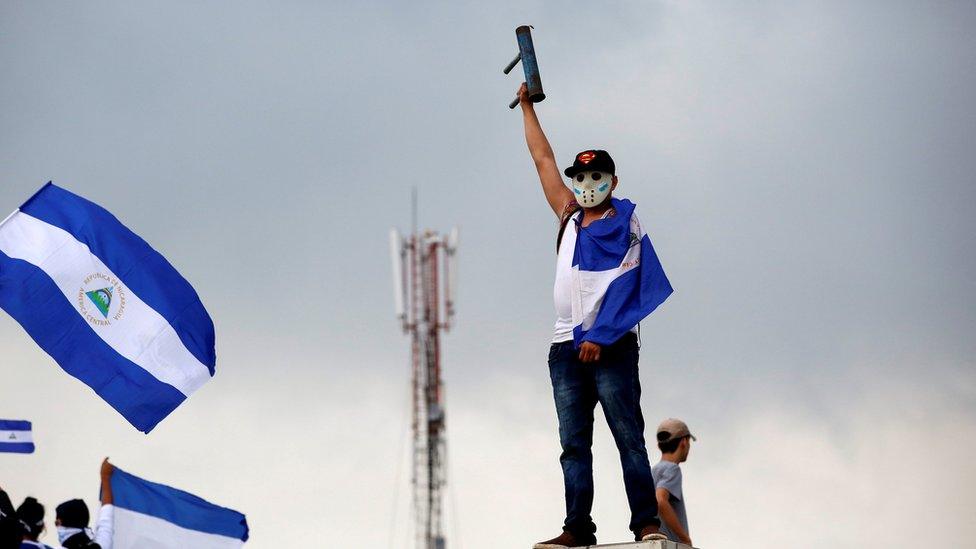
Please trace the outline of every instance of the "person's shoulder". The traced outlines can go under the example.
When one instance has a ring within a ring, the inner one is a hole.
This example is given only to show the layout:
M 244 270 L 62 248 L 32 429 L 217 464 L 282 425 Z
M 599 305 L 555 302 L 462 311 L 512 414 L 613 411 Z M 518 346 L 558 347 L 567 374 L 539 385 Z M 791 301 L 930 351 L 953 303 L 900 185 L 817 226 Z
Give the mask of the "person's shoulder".
M 657 489 L 665 489 L 674 499 L 683 500 L 682 478 L 680 467 L 675 463 L 666 460 L 662 460 L 652 468 L 652 475 Z
M 657 474 L 680 478 L 681 474 L 681 470 L 678 464 L 663 459 L 652 467 L 652 471 Z
M 619 198 L 615 196 L 611 198 L 611 204 L 617 209 L 626 212 L 631 212 L 636 209 L 636 204 L 627 198 Z
M 560 224 L 565 224 L 570 217 L 583 209 L 574 198 L 568 201 L 564 207 L 559 217 Z
M 53 549 L 52 547 L 46 544 L 40 542 L 36 542 L 25 540 L 21 542 L 20 549 Z
M 619 198 L 613 197 L 611 200 L 615 213 L 623 216 L 630 221 L 631 225 L 637 224 L 639 227 L 639 222 L 636 210 L 636 204 L 626 198 Z

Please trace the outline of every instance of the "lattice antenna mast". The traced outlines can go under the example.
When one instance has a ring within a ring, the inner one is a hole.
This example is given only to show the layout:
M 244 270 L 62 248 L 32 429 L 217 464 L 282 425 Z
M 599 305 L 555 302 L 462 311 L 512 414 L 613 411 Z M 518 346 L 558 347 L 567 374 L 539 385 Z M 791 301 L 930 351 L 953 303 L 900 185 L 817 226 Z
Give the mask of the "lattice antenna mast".
M 442 524 L 443 489 L 446 483 L 446 462 L 445 417 L 440 338 L 441 332 L 450 330 L 454 317 L 457 285 L 456 254 L 459 233 L 455 227 L 447 236 L 429 230 L 421 232 L 415 226 L 412 234 L 403 237 L 394 228 L 390 235 L 393 274 L 395 310 L 403 330 L 411 339 L 412 434 L 413 438 L 412 467 L 413 509 L 417 549 L 442 549 L 446 547 Z

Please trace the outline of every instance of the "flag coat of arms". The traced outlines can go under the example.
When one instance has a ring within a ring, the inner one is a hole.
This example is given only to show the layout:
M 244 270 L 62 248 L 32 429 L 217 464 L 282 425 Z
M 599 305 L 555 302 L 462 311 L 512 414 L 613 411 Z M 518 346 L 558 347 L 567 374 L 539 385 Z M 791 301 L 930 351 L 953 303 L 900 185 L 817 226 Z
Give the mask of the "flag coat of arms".
M 115 467 L 111 479 L 111 484 L 114 503 L 113 516 L 113 549 L 144 549 L 148 547 L 156 549 L 229 549 L 242 547 L 250 534 L 245 515 L 233 510 L 217 506 L 187 492 L 144 480 Z
M 64 370 L 89 386 L 138 429 L 147 433 L 215 374 L 215 328 L 196 291 L 164 257 L 102 207 L 49 183 L 0 224 L 0 304 Z
M 0 453 L 33 453 L 35 450 L 32 434 L 32 425 L 30 421 L 16 420 L 6 420 L 0 419 Z

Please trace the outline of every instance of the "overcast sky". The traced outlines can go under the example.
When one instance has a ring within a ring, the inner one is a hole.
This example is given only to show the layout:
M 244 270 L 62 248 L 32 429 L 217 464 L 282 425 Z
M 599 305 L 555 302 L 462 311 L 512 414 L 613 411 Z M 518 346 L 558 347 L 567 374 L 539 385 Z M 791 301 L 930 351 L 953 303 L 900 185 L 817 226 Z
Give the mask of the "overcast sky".
M 419 189 L 421 226 L 461 230 L 458 325 L 445 339 L 450 486 L 446 532 L 449 548 L 523 547 L 558 533 L 564 514 L 556 421 L 545 360 L 552 327 L 555 220 L 545 203 L 523 141 L 520 116 L 506 108 L 521 79 L 500 71 L 516 52 L 514 27 L 531 22 L 547 98 L 537 109 L 562 166 L 583 148 L 607 148 L 618 164 L 618 195 L 633 200 L 676 290 L 642 326 L 643 413 L 652 427 L 667 415 L 684 418 L 699 437 L 683 470 L 691 536 L 699 547 L 754 548 L 964 546 L 976 536 L 976 214 L 976 4 L 969 2 L 782 2 L 754 0 L 738 2 L 207 2 L 2 2 L 0 11 L 0 218 L 49 180 L 105 206 L 166 256 L 195 286 L 218 326 L 218 375 L 147 436 L 138 432 L 84 385 L 63 372 L 8 315 L 0 314 L 0 417 L 33 420 L 37 453 L 0 456 L 0 483 L 17 502 L 32 494 L 49 506 L 47 542 L 54 543 L 53 506 L 74 496 L 96 503 L 98 462 L 105 455 L 133 474 L 181 488 L 248 514 L 252 547 L 408 547 L 409 534 L 407 445 L 408 345 L 393 316 L 387 230 L 408 228 L 410 187 Z M 625 541 L 628 515 L 617 453 L 600 412 L 594 447 L 597 488 L 594 512 L 600 542 Z

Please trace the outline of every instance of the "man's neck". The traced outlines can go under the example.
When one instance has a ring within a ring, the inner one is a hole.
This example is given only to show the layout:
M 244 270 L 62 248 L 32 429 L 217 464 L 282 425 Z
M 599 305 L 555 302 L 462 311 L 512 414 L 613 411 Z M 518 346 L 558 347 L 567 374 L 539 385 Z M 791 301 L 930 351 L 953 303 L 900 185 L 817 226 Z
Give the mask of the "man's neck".
M 590 208 L 583 208 L 583 224 L 586 225 L 591 221 L 602 218 L 608 211 L 612 209 L 612 201 L 609 195 L 601 204 Z
M 681 463 L 679 456 L 675 453 L 668 454 L 662 454 L 662 461 L 668 461 L 677 464 Z

